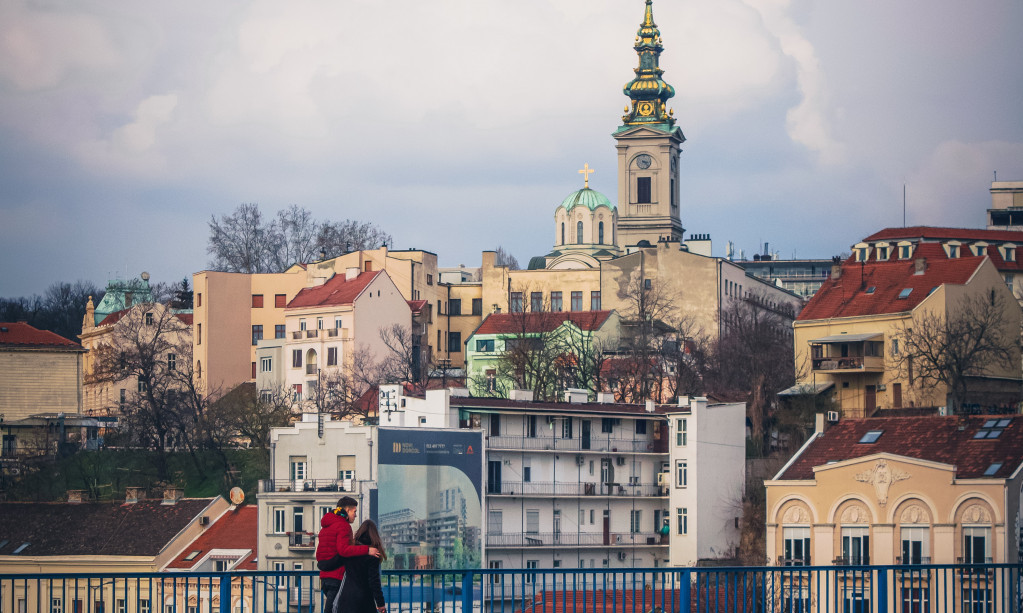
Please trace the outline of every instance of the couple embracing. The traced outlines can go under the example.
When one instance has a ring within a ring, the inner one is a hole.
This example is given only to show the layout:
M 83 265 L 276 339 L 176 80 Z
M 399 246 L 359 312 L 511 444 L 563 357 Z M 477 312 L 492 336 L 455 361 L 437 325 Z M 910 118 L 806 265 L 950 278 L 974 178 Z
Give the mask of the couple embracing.
M 324 599 L 324 613 L 382 613 L 387 610 L 380 583 L 380 560 L 386 557 L 375 522 L 366 519 L 353 536 L 351 525 L 355 521 L 358 502 L 353 497 L 345 496 L 338 501 L 336 508 L 322 516 L 316 551 L 316 556 Z

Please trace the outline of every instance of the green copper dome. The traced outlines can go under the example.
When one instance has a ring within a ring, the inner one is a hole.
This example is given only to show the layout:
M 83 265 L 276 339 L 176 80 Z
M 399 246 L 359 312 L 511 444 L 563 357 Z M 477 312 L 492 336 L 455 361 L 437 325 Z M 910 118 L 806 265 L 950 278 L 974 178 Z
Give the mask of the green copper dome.
M 592 211 L 600 206 L 604 206 L 612 210 L 616 208 L 605 195 L 595 190 L 588 188 L 584 188 L 574 192 L 565 198 L 560 206 L 569 211 L 578 206 L 585 206 Z

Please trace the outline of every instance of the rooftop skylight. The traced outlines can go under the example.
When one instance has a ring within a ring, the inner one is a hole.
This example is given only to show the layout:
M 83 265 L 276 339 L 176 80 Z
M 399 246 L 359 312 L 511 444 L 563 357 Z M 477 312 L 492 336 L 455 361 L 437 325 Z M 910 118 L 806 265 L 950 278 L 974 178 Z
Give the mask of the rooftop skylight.
M 200 554 L 201 550 L 192 550 L 184 559 L 184 561 L 191 561 L 193 560 Z
M 1011 418 L 1003 418 L 1001 419 L 995 419 L 987 420 L 977 432 L 973 436 L 974 439 L 994 439 L 999 437 L 1003 431 L 1011 422 Z
M 913 290 L 912 288 L 905 288 L 898 294 L 898 299 L 907 299 Z
M 873 294 L 875 291 L 876 290 L 876 286 L 869 286 L 865 291 L 866 294 Z
M 883 430 L 871 430 L 864 434 L 863 436 L 859 441 L 859 443 L 866 443 L 864 444 L 875 443 L 880 438 L 883 433 Z
M 992 476 L 996 474 L 1000 470 L 1004 463 L 999 462 L 995 462 L 988 467 L 983 474 L 985 476 Z
M 12 553 L 14 555 L 20 554 L 23 551 L 28 547 L 30 546 L 30 542 L 25 542 L 15 549 Z

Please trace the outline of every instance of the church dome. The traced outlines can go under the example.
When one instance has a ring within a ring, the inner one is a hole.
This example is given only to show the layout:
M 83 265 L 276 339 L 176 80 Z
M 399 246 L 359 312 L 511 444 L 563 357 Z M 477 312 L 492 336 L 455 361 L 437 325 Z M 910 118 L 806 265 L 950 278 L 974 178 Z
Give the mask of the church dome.
M 572 193 L 564 199 L 560 206 L 569 211 L 578 206 L 585 206 L 592 211 L 601 206 L 606 207 L 613 211 L 617 209 L 605 195 L 595 190 L 588 188 L 583 188 Z

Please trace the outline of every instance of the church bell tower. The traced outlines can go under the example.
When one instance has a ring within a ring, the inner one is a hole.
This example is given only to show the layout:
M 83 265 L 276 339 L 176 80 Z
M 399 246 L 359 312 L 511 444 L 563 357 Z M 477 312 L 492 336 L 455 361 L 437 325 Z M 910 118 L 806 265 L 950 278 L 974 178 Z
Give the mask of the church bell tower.
M 647 241 L 651 246 L 664 239 L 681 241 L 684 231 L 680 218 L 679 189 L 679 155 L 685 138 L 680 128 L 676 126 L 673 111 L 666 108 L 666 101 L 675 95 L 674 88 L 662 79 L 663 71 L 658 64 L 663 48 L 660 33 L 653 19 L 652 0 L 646 0 L 644 19 L 637 33 L 634 48 L 638 56 L 638 67 L 634 69 L 636 77 L 624 86 L 624 93 L 631 100 L 622 118 L 623 124 L 613 133 L 618 153 L 618 244 L 625 248 Z

